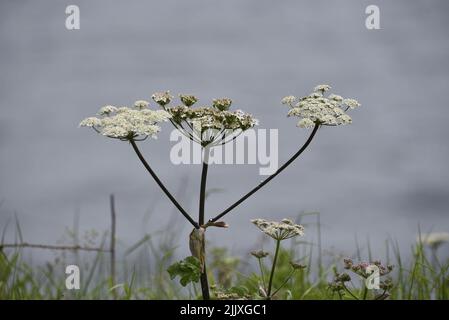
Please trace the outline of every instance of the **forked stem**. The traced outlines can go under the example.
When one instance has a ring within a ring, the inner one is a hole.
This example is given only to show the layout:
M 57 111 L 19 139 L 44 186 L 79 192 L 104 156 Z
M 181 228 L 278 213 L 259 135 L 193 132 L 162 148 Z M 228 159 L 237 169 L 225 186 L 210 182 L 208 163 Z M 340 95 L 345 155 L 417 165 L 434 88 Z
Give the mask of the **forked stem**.
M 142 163 L 147 170 L 156 182 L 158 185 L 171 201 L 175 206 L 188 221 L 197 229 L 199 228 L 199 224 L 192 219 L 191 217 L 183 208 L 172 195 L 161 181 L 145 159 L 137 146 L 134 140 L 131 139 L 130 142 L 135 152 Z
M 299 157 L 306 149 L 309 145 L 313 139 L 320 125 L 316 124 L 307 140 L 301 148 L 283 165 L 274 173 L 267 178 L 254 188 L 233 204 L 221 213 L 215 217 L 209 220 L 211 222 L 215 222 L 220 219 L 225 215 L 235 208 L 256 192 L 273 179 L 292 163 L 295 159 Z

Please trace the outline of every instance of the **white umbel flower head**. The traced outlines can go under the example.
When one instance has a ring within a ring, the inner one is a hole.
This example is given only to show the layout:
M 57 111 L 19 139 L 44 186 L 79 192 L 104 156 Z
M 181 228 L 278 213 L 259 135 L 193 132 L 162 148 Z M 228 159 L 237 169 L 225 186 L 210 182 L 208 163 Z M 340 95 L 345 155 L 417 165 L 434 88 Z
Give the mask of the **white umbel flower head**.
M 195 104 L 198 100 L 198 98 L 193 95 L 180 94 L 179 96 L 182 103 L 187 107 L 189 107 Z
M 344 125 L 352 123 L 352 120 L 350 116 L 345 113 L 350 109 L 353 109 L 361 105 L 354 99 L 345 99 L 339 95 L 331 94 L 326 97 L 324 93 L 332 88 L 328 85 L 319 85 L 314 88 L 314 92 L 307 96 L 299 99 L 297 99 L 292 96 L 288 96 L 282 99 L 282 103 L 290 105 L 290 110 L 287 112 L 289 117 L 294 116 L 300 119 L 297 124 L 298 127 L 305 128 L 311 128 L 318 125 L 333 126 Z M 293 105 L 294 100 L 298 102 Z
M 290 95 L 285 97 L 281 100 L 282 105 L 283 104 L 286 104 L 291 105 L 296 101 L 296 97 L 292 95 Z
M 343 102 L 343 104 L 347 106 L 351 109 L 354 109 L 360 106 L 360 104 L 357 100 L 353 99 L 344 99 Z
M 135 109 L 133 108 L 123 107 L 117 108 L 113 106 L 106 106 L 100 109 L 99 114 L 103 117 L 89 117 L 80 122 L 80 126 L 87 127 L 91 127 L 100 134 L 107 137 L 123 140 L 127 140 L 136 139 L 141 140 L 149 137 L 156 138 L 157 133 L 160 132 L 159 122 L 166 121 L 172 116 L 169 113 L 163 110 L 157 110 L 155 111 L 147 109 L 148 101 L 140 100 L 135 103 Z
M 274 239 L 280 241 L 288 239 L 293 237 L 300 236 L 304 236 L 304 229 L 302 225 L 294 224 L 290 219 L 284 219 L 280 222 L 272 221 L 268 221 L 264 219 L 255 219 L 250 221 L 259 228 L 263 232 Z
M 168 104 L 170 103 L 170 102 L 173 98 L 173 96 L 171 96 L 169 91 L 164 91 L 166 92 L 156 92 L 152 95 L 152 99 L 158 104 L 163 107 Z
M 221 111 L 225 111 L 229 110 L 229 109 L 232 104 L 232 100 L 228 98 L 222 98 L 218 99 L 213 99 L 212 104 L 212 106 L 216 108 Z

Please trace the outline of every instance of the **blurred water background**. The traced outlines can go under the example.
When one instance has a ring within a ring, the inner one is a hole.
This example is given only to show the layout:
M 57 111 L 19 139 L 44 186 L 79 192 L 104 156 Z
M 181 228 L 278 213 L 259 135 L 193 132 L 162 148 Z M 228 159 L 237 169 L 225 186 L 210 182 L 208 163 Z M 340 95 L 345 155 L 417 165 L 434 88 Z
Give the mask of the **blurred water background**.
M 422 231 L 449 231 L 449 144 L 449 108 L 448 104 L 449 80 L 448 2 L 443 0 L 421 1 L 236 1 L 60 1 L 1 1 L 0 6 L 0 193 L 0 224 L 3 228 L 17 213 L 26 242 L 54 243 L 78 215 L 80 230 L 106 230 L 109 226 L 108 195 L 113 192 L 117 198 L 118 226 L 117 235 L 123 243 L 135 243 L 142 234 L 163 228 L 174 214 L 173 207 L 146 173 L 128 144 L 101 137 L 88 130 L 78 128 L 79 121 L 105 104 L 126 105 L 137 99 L 150 99 L 151 92 L 168 89 L 175 93 L 194 93 L 205 103 L 214 97 L 230 96 L 236 107 L 255 114 L 260 120 L 260 128 L 279 128 L 279 162 L 285 161 L 305 140 L 307 131 L 295 127 L 295 120 L 286 118 L 286 108 L 280 105 L 280 99 L 287 94 L 306 95 L 317 84 L 330 83 L 335 93 L 358 99 L 364 105 L 353 113 L 354 125 L 321 130 L 308 151 L 284 173 L 226 217 L 229 229 L 208 231 L 211 244 L 226 246 L 235 252 L 243 252 L 253 246 L 260 233 L 248 221 L 258 217 L 277 219 L 296 216 L 300 212 L 319 211 L 321 215 L 323 246 L 350 253 L 355 250 L 355 236 L 363 243 L 369 238 L 374 254 L 384 254 L 384 240 L 391 236 L 406 250 L 415 241 L 419 224 Z M 158 140 L 142 143 L 142 150 L 168 187 L 180 196 L 187 210 L 196 215 L 200 165 L 172 165 L 169 160 L 171 127 L 166 124 Z M 206 212 L 211 216 L 219 212 L 260 181 L 259 165 L 217 165 L 210 168 L 208 187 L 221 189 L 220 193 L 210 194 Z M 69 31 L 65 28 L 65 6 L 78 4 L 81 11 L 81 30 Z M 365 25 L 365 7 L 370 4 L 379 5 L 381 13 L 381 30 L 366 30 Z M 190 228 L 180 215 L 169 228 L 177 228 L 180 239 L 187 239 Z M 9 242 L 14 241 L 14 227 L 4 235 Z M 313 241 L 315 234 L 311 227 L 304 240 Z M 187 255 L 187 245 L 181 244 L 180 255 Z M 36 259 L 46 258 L 41 251 Z

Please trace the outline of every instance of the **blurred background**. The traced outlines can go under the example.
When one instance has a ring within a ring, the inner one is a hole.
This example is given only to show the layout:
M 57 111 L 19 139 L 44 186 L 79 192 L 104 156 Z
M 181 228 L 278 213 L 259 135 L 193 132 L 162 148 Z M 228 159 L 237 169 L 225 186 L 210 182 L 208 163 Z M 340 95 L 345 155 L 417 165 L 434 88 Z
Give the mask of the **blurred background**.
M 364 243 L 369 239 L 374 255 L 383 254 L 385 238 L 393 237 L 406 250 L 415 242 L 418 231 L 449 231 L 449 144 L 449 110 L 448 105 L 449 79 L 448 2 L 443 0 L 421 1 L 281 1 L 129 1 L 125 2 L 95 1 L 45 1 L 1 1 L 0 6 L 0 201 L 0 227 L 4 228 L 18 217 L 25 242 L 54 243 L 75 220 L 81 230 L 107 230 L 109 226 L 109 194 L 114 193 L 117 203 L 117 237 L 126 244 L 136 242 L 142 234 L 169 227 L 177 230 L 181 243 L 180 256 L 188 255 L 187 240 L 190 228 L 146 172 L 128 144 L 99 136 L 92 131 L 78 128 L 78 123 L 106 104 L 129 105 L 139 98 L 149 100 L 154 91 L 169 90 L 173 93 L 194 93 L 206 104 L 213 98 L 226 96 L 234 99 L 234 107 L 254 114 L 260 121 L 260 128 L 279 129 L 279 163 L 286 161 L 306 139 L 308 131 L 295 127 L 296 120 L 286 118 L 287 109 L 279 103 L 284 95 L 306 96 L 316 84 L 332 84 L 332 92 L 359 100 L 363 106 L 351 114 L 354 125 L 320 130 L 308 151 L 282 174 L 226 217 L 229 229 L 211 229 L 207 236 L 212 245 L 226 246 L 236 253 L 251 249 L 260 234 L 249 221 L 259 217 L 271 219 L 293 218 L 302 212 L 320 212 L 323 247 L 349 253 L 355 250 L 355 237 Z M 141 143 L 142 151 L 169 189 L 180 196 L 183 205 L 196 217 L 201 165 L 173 165 L 169 158 L 171 125 L 165 124 L 158 139 Z M 210 216 L 216 215 L 260 181 L 259 165 L 216 165 L 209 169 L 208 189 L 220 189 L 209 196 L 205 211 Z M 81 29 L 70 31 L 65 28 L 65 7 L 72 4 L 80 7 Z M 380 7 L 380 30 L 367 30 L 365 9 L 370 3 Z M 14 228 L 6 228 L 5 242 L 14 242 Z M 314 233 L 306 228 L 305 241 L 311 241 Z M 36 259 L 46 256 L 40 251 Z

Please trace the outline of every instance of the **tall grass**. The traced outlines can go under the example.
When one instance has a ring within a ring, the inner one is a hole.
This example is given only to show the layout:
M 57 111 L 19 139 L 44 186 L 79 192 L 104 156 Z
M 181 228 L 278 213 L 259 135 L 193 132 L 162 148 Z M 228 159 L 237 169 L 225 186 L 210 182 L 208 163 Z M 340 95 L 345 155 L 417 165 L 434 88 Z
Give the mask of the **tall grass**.
M 110 233 L 99 234 L 92 231 L 81 237 L 76 227 L 67 231 L 66 235 L 76 246 L 83 247 L 86 243 L 104 250 L 94 251 L 77 250 L 69 246 L 70 250 L 55 250 L 54 258 L 42 265 L 37 265 L 25 256 L 27 250 L 43 250 L 39 248 L 15 247 L 4 247 L 4 236 L 0 246 L 0 299 L 198 299 L 202 293 L 198 284 L 189 285 L 184 288 L 176 281 L 170 279 L 167 268 L 180 257 L 177 253 L 178 241 L 177 232 L 167 227 L 160 231 L 144 235 L 132 245 L 126 247 L 117 240 L 117 251 L 112 264 L 109 249 Z M 320 216 L 317 212 L 299 215 L 297 222 L 301 222 L 310 230 L 316 230 L 315 239 L 312 243 L 293 239 L 281 248 L 273 281 L 275 299 L 354 299 L 349 295 L 341 296 L 330 290 L 329 285 L 336 271 L 340 272 L 344 271 L 341 257 L 337 255 L 331 256 L 326 255 L 321 248 Z M 355 240 L 353 259 L 370 261 L 379 259 L 396 266 L 391 274 L 394 286 L 390 291 L 389 299 L 448 299 L 449 294 L 448 283 L 449 261 L 428 250 L 421 241 L 411 245 L 411 253 L 401 254 L 397 240 L 390 238 L 385 240 L 385 251 L 381 258 L 372 250 L 368 242 L 364 248 Z M 209 276 L 211 280 L 212 294 L 226 293 L 230 297 L 263 298 L 260 291 L 262 281 L 257 260 L 252 258 L 248 253 L 232 257 L 224 247 L 211 247 L 208 254 Z M 77 263 L 81 270 L 81 290 L 68 290 L 65 286 L 66 275 L 64 271 L 68 261 Z M 264 276 L 269 275 L 272 256 L 266 258 L 261 266 Z M 291 260 L 300 263 L 306 267 L 297 271 L 291 277 Z M 23 242 L 23 235 L 17 218 L 15 226 L 17 243 Z M 353 279 L 353 291 L 358 294 L 364 290 L 363 283 Z

